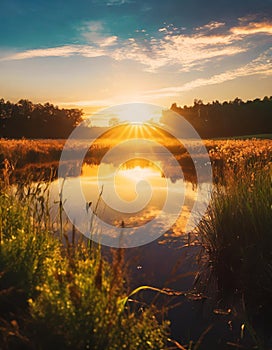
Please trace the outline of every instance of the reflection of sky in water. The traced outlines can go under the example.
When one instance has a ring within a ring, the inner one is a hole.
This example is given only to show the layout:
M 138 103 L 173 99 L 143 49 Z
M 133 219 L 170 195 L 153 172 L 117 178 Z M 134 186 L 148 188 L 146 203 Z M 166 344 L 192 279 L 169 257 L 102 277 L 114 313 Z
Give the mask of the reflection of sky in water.
M 180 215 L 170 232 L 173 236 L 180 235 L 184 232 L 196 197 L 197 186 L 189 182 L 180 179 L 173 181 L 162 172 L 159 164 L 149 163 L 139 159 L 135 162 L 124 164 L 119 168 L 109 163 L 103 165 L 103 177 L 99 172 L 99 183 L 98 180 L 98 174 L 99 166 L 84 164 L 82 168 L 81 183 L 81 188 L 87 204 L 91 202 L 92 210 L 96 207 L 102 185 L 103 191 L 97 207 L 97 216 L 108 224 L 120 227 L 123 221 L 124 227 L 131 228 L 131 235 L 136 228 L 148 222 L 161 214 L 161 219 L 153 226 L 154 234 L 159 228 L 168 227 L 173 212 L 179 208 L 181 209 Z M 166 211 L 160 213 L 166 199 L 171 191 L 171 202 Z M 72 189 L 75 178 L 70 177 L 65 180 L 65 187 Z M 86 222 L 86 233 L 91 222 L 93 228 L 95 229 L 95 216 L 90 215 L 89 222 Z M 182 203 L 180 203 L 181 193 L 184 195 L 184 202 L 181 208 L 180 207 Z M 82 218 L 78 215 L 78 220 L 87 220 Z M 117 197 L 113 196 L 114 189 Z M 207 186 L 203 183 L 198 186 Z M 115 173 L 114 182 L 112 175 Z M 80 192 L 75 195 L 80 197 Z M 192 213 L 194 216 L 198 213 Z
M 198 192 L 204 193 L 201 200 L 205 201 L 205 193 L 210 190 L 206 182 L 210 180 L 206 170 L 210 162 L 194 140 L 190 141 L 189 149 L 182 146 L 174 139 L 167 137 L 165 131 L 146 126 L 130 125 L 114 129 L 115 135 L 108 135 L 109 141 L 109 147 L 105 147 L 105 138 L 101 137 L 102 144 L 97 143 L 92 146 L 81 169 L 75 165 L 74 159 L 83 159 L 79 157 L 66 157 L 67 167 L 65 186 L 73 190 L 73 185 L 79 178 L 72 178 L 81 174 L 80 179 L 81 185 L 77 187 L 77 193 L 70 195 L 74 204 L 81 203 L 82 208 L 75 217 L 77 221 L 84 220 L 86 233 L 91 226 L 93 232 L 98 232 L 98 236 L 116 237 L 120 244 L 105 244 L 102 248 L 103 253 L 108 252 L 108 247 L 128 246 L 134 248 L 125 250 L 126 260 L 130 269 L 133 282 L 132 290 L 136 286 L 149 284 L 160 287 L 166 286 L 181 290 L 186 290 L 191 288 L 196 271 L 195 255 L 198 251 L 198 246 L 188 249 L 184 243 L 187 236 L 183 234 L 188 231 L 188 220 L 198 197 Z M 96 223 L 96 217 L 90 213 L 89 218 L 85 215 L 89 213 L 87 203 L 91 203 L 91 210 L 95 208 L 101 191 L 103 185 L 103 192 L 97 207 L 97 216 L 102 220 L 115 227 L 121 228 L 118 233 L 113 229 L 102 230 Z M 136 244 L 125 244 L 131 238 L 126 236 L 123 244 L 124 230 L 129 231 L 129 236 L 138 237 Z M 151 223 L 151 232 L 147 233 L 146 226 Z M 81 190 L 85 200 L 80 202 Z M 147 242 L 146 238 L 149 234 L 152 239 Z M 131 139 L 130 142 L 124 143 L 124 139 Z M 104 242 L 94 238 L 94 233 L 92 237 L 97 242 Z M 69 162 L 71 162 L 71 172 L 69 172 Z M 71 205 L 71 212 L 76 208 Z M 201 187 L 205 191 L 198 191 Z M 153 218 L 160 218 L 156 222 Z M 165 202 L 169 203 L 165 208 Z M 175 249 L 182 246 L 183 249 Z
M 166 287 L 182 291 L 191 290 L 198 267 L 195 258 L 199 251 L 197 247 L 184 247 L 184 238 L 183 233 L 196 197 L 197 186 L 193 183 L 179 179 L 172 181 L 169 177 L 165 177 L 158 166 L 153 166 L 146 164 L 141 165 L 137 164 L 127 164 L 127 167 L 120 168 L 115 179 L 116 191 L 121 198 L 127 201 L 133 201 L 137 195 L 135 185 L 139 181 L 147 180 L 152 188 L 152 196 L 145 207 L 134 213 L 121 213 L 108 207 L 105 202 L 111 195 L 111 175 L 119 168 L 111 164 L 104 164 L 104 178 L 100 179 L 104 186 L 103 195 L 105 201 L 101 200 L 98 209 L 99 217 L 111 224 L 119 226 L 123 220 L 126 227 L 131 227 L 131 235 L 136 230 L 132 227 L 140 226 L 157 216 L 160 212 L 166 197 L 167 189 L 173 194 L 171 204 L 167 212 L 163 213 L 160 220 L 153 228 L 155 233 L 161 227 L 167 227 L 171 217 L 173 209 L 180 205 L 180 199 L 178 195 L 181 191 L 185 191 L 185 200 L 179 217 L 174 226 L 160 238 L 149 244 L 125 250 L 127 264 L 131 278 L 130 290 L 141 285 L 149 285 L 161 288 Z M 181 299 L 181 307 L 176 309 L 169 316 L 171 320 L 173 333 L 177 339 L 180 335 L 181 328 L 190 331 L 195 321 L 195 312 L 192 312 L 190 304 L 185 299 Z M 99 195 L 99 188 L 97 178 L 98 166 L 84 164 L 82 168 L 81 184 L 82 190 L 87 202 L 92 202 L 92 206 L 96 205 Z M 74 177 L 66 178 L 67 186 L 73 187 Z M 106 256 L 110 255 L 108 247 L 102 247 L 102 251 Z M 56 186 L 55 199 L 58 200 L 58 185 L 56 181 L 52 186 Z M 209 190 L 205 182 L 197 185 Z M 186 322 L 180 315 L 186 314 Z M 142 203 L 147 199 L 143 195 Z M 95 219 L 93 225 L 95 230 Z M 183 249 L 175 249 L 183 247 Z

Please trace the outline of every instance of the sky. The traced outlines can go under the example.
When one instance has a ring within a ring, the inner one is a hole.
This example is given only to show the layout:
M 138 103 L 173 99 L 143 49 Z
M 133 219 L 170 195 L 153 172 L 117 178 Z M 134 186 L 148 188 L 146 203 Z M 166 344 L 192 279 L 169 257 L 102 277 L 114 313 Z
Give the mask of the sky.
M 50 102 L 60 106 L 81 108 L 88 114 L 100 108 L 128 102 L 143 102 L 168 107 L 175 102 L 179 105 L 191 105 L 195 99 L 201 99 L 205 102 L 215 100 L 224 101 L 238 97 L 245 100 L 272 95 L 272 0 L 248 0 L 244 1 L 230 0 L 167 0 L 37 0 L 0 0 L 0 97 L 15 102 L 24 97 L 34 102 Z

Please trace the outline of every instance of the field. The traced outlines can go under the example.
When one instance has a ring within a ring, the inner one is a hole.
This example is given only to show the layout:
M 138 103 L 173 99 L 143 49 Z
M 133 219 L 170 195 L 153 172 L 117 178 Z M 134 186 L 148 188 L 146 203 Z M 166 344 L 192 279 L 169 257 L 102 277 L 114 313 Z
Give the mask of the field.
M 178 295 L 178 291 L 169 290 L 168 286 L 157 288 L 144 285 L 134 291 L 128 288 L 129 276 L 126 272 L 123 250 L 114 251 L 110 262 L 101 255 L 101 248 L 83 240 L 77 244 L 69 239 L 62 225 L 62 202 L 59 202 L 58 227 L 52 232 L 51 220 L 42 186 L 37 183 L 22 197 L 15 196 L 11 184 L 18 183 L 25 178 L 38 171 L 40 180 L 48 180 L 51 176 L 44 170 L 52 168 L 55 172 L 65 140 L 2 140 L 0 142 L 0 158 L 2 162 L 1 187 L 0 267 L 1 271 L 0 288 L 1 327 L 0 338 L 6 349 L 22 347 L 29 349 L 35 346 L 45 350 L 57 343 L 61 349 L 79 349 L 87 347 L 94 349 L 120 349 L 123 343 L 129 344 L 129 349 L 207 349 L 204 337 L 211 331 L 207 322 L 207 332 L 188 342 L 172 340 L 170 324 L 165 320 L 165 307 L 137 299 L 138 293 L 150 289 L 159 294 Z M 198 271 L 192 293 L 196 300 L 204 296 L 212 306 L 212 313 L 226 318 L 232 316 L 238 325 L 238 335 L 233 331 L 233 340 L 225 339 L 221 349 L 238 348 L 266 349 L 271 345 L 272 279 L 272 211 L 272 189 L 271 185 L 272 141 L 268 139 L 226 140 L 204 140 L 213 167 L 214 187 L 208 211 L 195 230 L 192 247 L 200 247 Z M 98 161 L 109 148 L 110 140 L 104 140 L 91 148 L 86 158 L 86 162 Z M 175 143 L 168 143 L 167 147 L 174 153 L 177 160 L 186 167 L 189 163 L 186 150 Z M 199 146 L 197 142 L 191 141 L 196 152 Z M 216 344 L 216 336 L 211 344 Z
M 0 139 L 0 160 L 3 161 L 6 159 L 16 168 L 23 168 L 32 164 L 45 163 L 51 163 L 58 162 L 66 140 L 25 140 L 14 140 Z M 228 163 L 241 162 L 251 159 L 270 161 L 272 156 L 272 141 L 269 139 L 258 139 L 250 138 L 252 139 L 204 140 L 204 143 L 212 161 L 217 162 L 223 161 Z M 98 140 L 90 149 L 87 155 L 87 159 L 92 160 L 99 158 L 112 146 L 112 139 L 103 139 L 103 142 Z M 187 157 L 186 150 L 181 146 L 177 146 L 177 143 L 171 143 L 165 144 L 176 156 L 178 160 Z M 82 142 L 85 144 L 89 141 L 83 141 L 75 144 L 73 150 L 77 155 L 77 151 L 82 146 Z M 197 153 L 199 144 L 197 141 L 190 141 Z

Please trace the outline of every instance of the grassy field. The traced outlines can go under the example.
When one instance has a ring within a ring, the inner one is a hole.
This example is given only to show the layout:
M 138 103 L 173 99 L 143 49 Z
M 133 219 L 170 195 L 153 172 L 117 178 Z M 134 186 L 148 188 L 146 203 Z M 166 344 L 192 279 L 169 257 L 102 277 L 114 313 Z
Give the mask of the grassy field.
M 22 168 L 33 164 L 37 164 L 58 162 L 66 140 L 12 140 L 0 139 L 0 161 L 3 162 L 6 158 L 15 168 Z M 255 159 L 268 161 L 272 159 L 272 143 L 270 139 L 259 139 L 254 138 L 250 139 L 207 140 L 203 141 L 213 162 L 218 162 L 220 161 L 229 163 L 232 162 L 242 162 L 249 159 Z M 90 149 L 87 155 L 87 160 L 97 162 L 114 143 L 111 139 L 96 142 Z M 164 145 L 169 148 L 176 156 L 179 161 L 188 157 L 185 148 L 179 145 L 175 142 L 169 143 Z M 198 155 L 199 142 L 195 141 L 191 141 L 193 151 Z M 76 157 L 77 151 L 81 148 L 82 143 L 78 142 L 73 150 Z
M 126 288 L 126 275 L 123 270 L 123 259 L 122 252 L 115 254 L 111 265 L 103 259 L 99 248 L 93 250 L 85 243 L 63 245 L 51 232 L 49 215 L 46 209 L 39 212 L 33 198 L 41 198 L 39 190 L 22 198 L 14 197 L 7 179 L 18 168 L 43 166 L 47 167 L 54 162 L 56 168 L 65 140 L 0 140 L 0 156 L 2 160 L 2 176 L 0 202 L 0 341 L 4 349 L 38 348 L 79 349 L 120 349 L 125 344 L 127 349 L 167 349 L 169 333 L 169 324 L 154 306 L 143 306 L 127 301 L 131 291 Z M 200 274 L 195 286 L 201 293 L 212 295 L 214 304 L 228 310 L 238 303 L 240 307 L 241 324 L 251 336 L 256 349 L 265 349 L 268 345 L 267 334 L 271 334 L 272 290 L 272 185 L 272 142 L 268 139 L 205 140 L 205 144 L 210 156 L 214 175 L 214 189 L 208 210 L 197 228 L 197 236 L 203 252 L 200 261 Z M 110 146 L 106 143 L 99 143 L 91 150 L 90 159 L 100 157 Z M 171 143 L 170 148 L 181 163 L 187 156 L 184 150 Z M 241 332 L 239 343 L 244 339 Z M 244 345 L 233 344 L 239 348 Z M 195 142 L 196 151 L 199 145 Z

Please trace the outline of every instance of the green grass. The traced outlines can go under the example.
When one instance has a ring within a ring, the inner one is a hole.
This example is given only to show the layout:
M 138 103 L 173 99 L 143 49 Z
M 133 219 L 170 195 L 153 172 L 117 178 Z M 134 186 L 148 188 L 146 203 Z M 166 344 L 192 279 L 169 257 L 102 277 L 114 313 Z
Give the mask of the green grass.
M 271 341 L 272 313 L 272 174 L 271 162 L 255 159 L 255 161 L 245 158 L 244 162 L 231 162 L 222 169 L 220 180 L 215 187 L 208 210 L 197 229 L 199 238 L 203 247 L 201 263 L 201 272 L 196 282 L 197 289 L 210 297 L 210 306 L 224 313 L 226 309 L 239 321 L 253 341 L 254 348 L 262 350 L 267 348 Z M 242 331 L 239 338 L 236 345 L 244 339 Z
M 125 276 L 122 270 L 122 251 L 117 252 L 111 265 L 101 257 L 99 248 L 90 251 L 89 247 L 83 244 L 71 245 L 67 248 L 46 229 L 44 223 L 45 217 L 35 215 L 32 198 L 30 203 L 26 196 L 19 201 L 14 195 L 2 190 L 0 196 L 0 312 L 0 343 L 3 349 L 90 349 L 94 350 L 115 349 L 159 349 L 166 348 L 169 325 L 167 321 L 158 322 L 159 315 L 158 310 L 153 306 L 140 307 L 137 303 L 124 302 L 130 293 L 125 290 Z
M 272 195 L 271 168 L 268 164 L 260 166 L 256 163 L 240 169 L 224 168 L 223 185 L 219 183 L 215 188 L 207 214 L 201 222 L 198 228 L 198 233 L 204 248 L 205 254 L 217 282 L 218 289 L 226 295 L 236 293 L 243 297 L 246 303 L 251 307 L 260 308 L 271 307 L 272 289 Z

